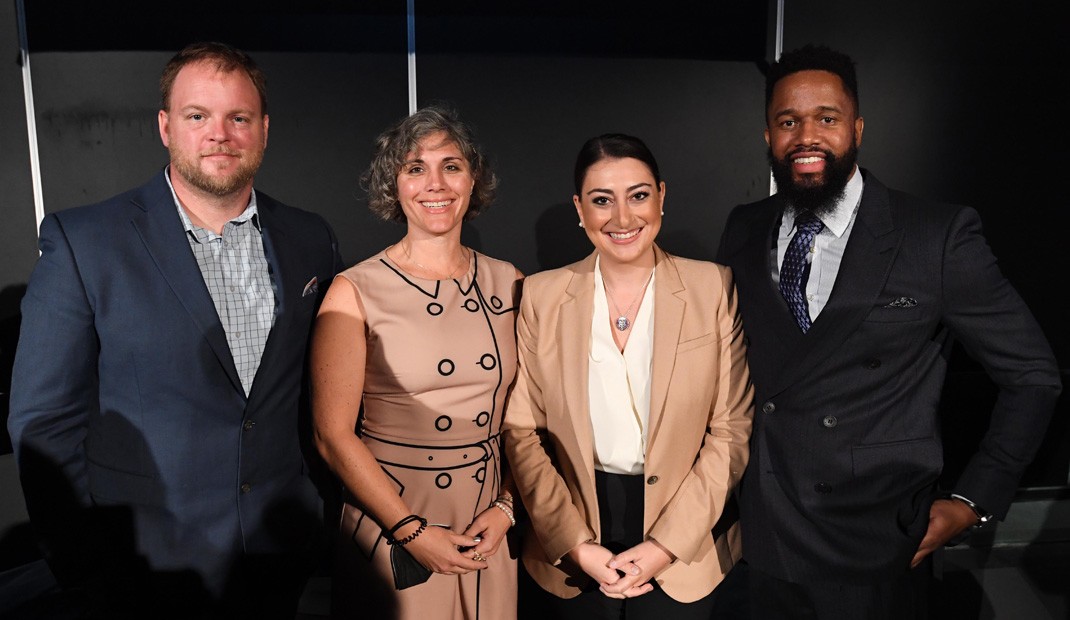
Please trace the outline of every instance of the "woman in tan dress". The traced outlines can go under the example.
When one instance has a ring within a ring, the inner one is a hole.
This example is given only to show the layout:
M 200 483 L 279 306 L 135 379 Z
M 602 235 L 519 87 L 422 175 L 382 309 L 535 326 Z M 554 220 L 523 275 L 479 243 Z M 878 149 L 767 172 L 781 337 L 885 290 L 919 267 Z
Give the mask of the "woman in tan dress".
M 514 326 L 521 274 L 510 264 L 481 255 L 460 243 L 461 224 L 488 205 L 496 181 L 465 125 L 449 110 L 425 107 L 380 136 L 374 160 L 365 176 L 372 210 L 385 219 L 406 222 L 407 232 L 399 242 L 340 274 L 333 282 L 320 309 L 312 349 L 312 397 L 317 447 L 345 488 L 332 590 L 333 617 L 498 619 L 516 616 L 516 563 L 503 539 L 514 521 L 512 481 L 502 463 L 499 439 L 504 401 L 516 371 Z M 406 566 L 424 574 L 411 581 L 393 571 Z

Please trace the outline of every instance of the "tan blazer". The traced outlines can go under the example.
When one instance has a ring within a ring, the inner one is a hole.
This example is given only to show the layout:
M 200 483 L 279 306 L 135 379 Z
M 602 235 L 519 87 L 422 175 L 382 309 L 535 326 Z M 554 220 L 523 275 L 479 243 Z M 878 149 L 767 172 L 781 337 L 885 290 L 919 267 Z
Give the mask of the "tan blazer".
M 747 463 L 753 396 L 731 271 L 723 266 L 670 256 L 655 246 L 657 275 L 654 289 L 655 317 L 648 440 L 645 464 L 644 531 L 679 558 L 656 579 L 661 588 L 676 601 L 691 602 L 708 595 L 740 557 L 734 502 L 726 515 L 725 507 Z M 524 565 L 541 587 L 565 599 L 578 595 L 588 580 L 585 574 L 561 559 L 569 550 L 588 540 L 600 541 L 598 505 L 595 488 L 592 428 L 588 410 L 588 360 L 593 307 L 595 254 L 579 262 L 526 278 L 518 323 L 519 373 L 507 405 L 504 424 L 507 457 L 530 520 L 523 550 Z

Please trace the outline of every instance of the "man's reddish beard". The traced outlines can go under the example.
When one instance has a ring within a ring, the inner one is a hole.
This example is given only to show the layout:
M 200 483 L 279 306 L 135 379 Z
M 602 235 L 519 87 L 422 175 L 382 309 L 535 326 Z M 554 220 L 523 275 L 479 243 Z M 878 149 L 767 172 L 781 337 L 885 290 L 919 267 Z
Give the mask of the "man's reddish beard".
M 243 155 L 224 146 L 204 153 L 199 153 L 192 158 L 173 146 L 169 148 L 172 170 L 180 175 L 187 182 L 198 189 L 219 197 L 229 196 L 247 186 L 253 179 L 263 159 L 263 149 L 250 150 Z M 220 177 L 205 173 L 199 166 L 200 158 L 215 154 L 226 154 L 238 157 L 238 166 L 228 175 Z

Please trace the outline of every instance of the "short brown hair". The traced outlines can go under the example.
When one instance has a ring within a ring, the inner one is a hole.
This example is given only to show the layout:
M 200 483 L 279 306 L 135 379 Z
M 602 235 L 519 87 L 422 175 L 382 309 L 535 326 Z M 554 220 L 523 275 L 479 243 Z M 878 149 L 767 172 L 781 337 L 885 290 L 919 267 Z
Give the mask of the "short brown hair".
M 161 110 L 169 111 L 170 98 L 175 79 L 182 68 L 188 65 L 201 62 L 212 63 L 219 72 L 229 73 L 238 70 L 244 71 L 252 81 L 259 94 L 261 106 L 261 114 L 268 114 L 266 80 L 263 73 L 248 54 L 229 45 L 216 42 L 198 42 L 187 46 L 170 59 L 160 78 Z
M 387 221 L 405 222 L 406 218 L 399 202 L 397 191 L 397 177 L 409 154 L 415 151 L 423 138 L 441 132 L 446 134 L 448 142 L 456 144 L 469 165 L 474 182 L 474 186 L 465 220 L 471 219 L 481 212 L 493 201 L 497 180 L 481 150 L 474 141 L 470 127 L 460 119 L 455 111 L 443 106 L 428 106 L 418 110 L 381 134 L 376 141 L 376 149 L 370 165 L 361 178 L 362 185 L 368 194 L 368 206 L 373 213 Z

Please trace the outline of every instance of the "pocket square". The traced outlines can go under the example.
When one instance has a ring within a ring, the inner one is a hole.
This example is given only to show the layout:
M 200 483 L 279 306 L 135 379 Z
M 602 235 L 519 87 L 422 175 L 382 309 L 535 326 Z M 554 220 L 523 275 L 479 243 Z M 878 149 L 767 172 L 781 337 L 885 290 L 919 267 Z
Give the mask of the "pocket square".
M 302 294 L 302 297 L 306 297 L 310 295 L 318 293 L 318 278 L 314 276 L 304 287 Z
M 909 297 L 900 297 L 884 306 L 887 308 L 911 308 L 917 306 L 918 304 L 916 299 Z

